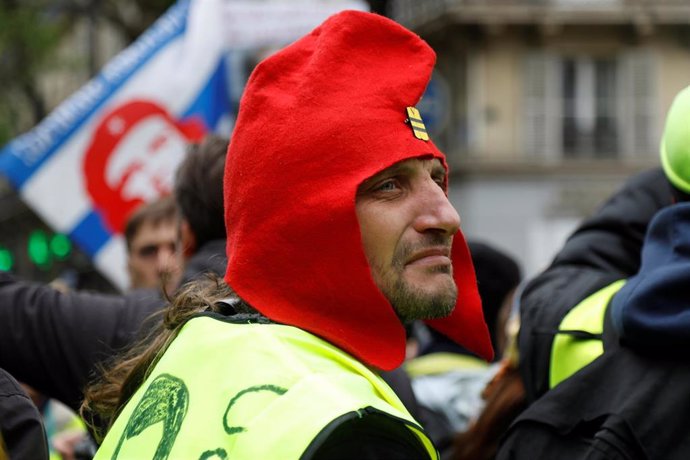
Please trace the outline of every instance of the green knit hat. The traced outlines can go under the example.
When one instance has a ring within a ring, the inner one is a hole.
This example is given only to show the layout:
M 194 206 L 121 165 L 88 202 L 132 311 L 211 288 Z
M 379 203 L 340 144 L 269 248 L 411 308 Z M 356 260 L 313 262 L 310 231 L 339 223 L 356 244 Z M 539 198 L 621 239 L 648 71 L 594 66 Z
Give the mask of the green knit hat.
M 668 112 L 660 149 L 662 166 L 669 181 L 682 192 L 690 194 L 690 87 L 685 87 L 675 98 Z

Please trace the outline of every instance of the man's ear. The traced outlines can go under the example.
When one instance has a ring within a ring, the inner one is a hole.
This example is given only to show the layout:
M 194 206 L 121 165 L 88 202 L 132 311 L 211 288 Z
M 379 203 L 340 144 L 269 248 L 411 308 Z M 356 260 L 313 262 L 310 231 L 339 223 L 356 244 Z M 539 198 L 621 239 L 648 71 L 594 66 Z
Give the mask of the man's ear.
M 181 217 L 179 230 L 181 247 L 182 253 L 184 258 L 187 259 L 191 257 L 195 253 L 197 249 L 197 242 L 196 237 L 191 228 L 187 220 Z

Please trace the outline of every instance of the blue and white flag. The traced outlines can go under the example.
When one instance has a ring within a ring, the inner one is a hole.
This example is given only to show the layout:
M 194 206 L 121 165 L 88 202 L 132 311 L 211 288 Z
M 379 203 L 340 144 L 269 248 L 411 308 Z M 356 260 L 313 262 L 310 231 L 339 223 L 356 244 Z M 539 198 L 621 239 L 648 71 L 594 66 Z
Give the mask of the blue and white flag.
M 0 172 L 7 177 L 30 207 L 57 231 L 69 235 L 78 246 L 91 256 L 96 267 L 121 289 L 127 287 L 126 254 L 121 231 L 128 216 L 136 207 L 171 191 L 174 172 L 185 154 L 187 142 L 200 140 L 209 131 L 229 136 L 234 118 L 234 111 L 249 66 L 243 66 L 246 56 L 284 45 L 306 33 L 328 16 L 343 9 L 367 9 L 364 1 L 276 0 L 180 0 L 135 42 L 106 65 L 101 72 L 62 104 L 31 131 L 13 140 L 0 151 Z

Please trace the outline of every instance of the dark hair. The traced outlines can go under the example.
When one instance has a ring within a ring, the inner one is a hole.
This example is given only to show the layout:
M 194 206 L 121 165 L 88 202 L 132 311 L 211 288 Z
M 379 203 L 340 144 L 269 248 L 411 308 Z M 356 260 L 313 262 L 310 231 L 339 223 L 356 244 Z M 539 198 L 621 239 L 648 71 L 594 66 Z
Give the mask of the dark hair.
M 124 232 L 127 248 L 130 251 L 132 242 L 142 225 L 149 222 L 155 226 L 164 221 L 171 221 L 175 222 L 177 215 L 177 208 L 175 202 L 171 196 L 165 196 L 157 200 L 147 203 L 141 205 L 131 214 L 126 223 Z
M 225 160 L 228 144 L 228 139 L 211 134 L 206 136 L 201 143 L 191 144 L 188 149 L 188 153 L 176 172 L 174 195 L 181 214 L 187 221 L 196 238 L 197 246 L 201 246 L 208 241 L 226 238 L 223 201 L 223 180 Z

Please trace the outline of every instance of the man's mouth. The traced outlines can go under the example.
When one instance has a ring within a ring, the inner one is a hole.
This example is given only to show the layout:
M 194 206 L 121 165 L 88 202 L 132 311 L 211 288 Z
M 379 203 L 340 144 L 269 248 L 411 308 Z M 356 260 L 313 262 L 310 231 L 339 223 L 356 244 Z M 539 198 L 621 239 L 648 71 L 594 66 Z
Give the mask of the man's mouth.
M 449 265 L 451 264 L 450 253 L 450 247 L 433 247 L 421 250 L 414 253 L 412 255 L 407 261 L 405 265 L 408 266 L 426 266 Z

